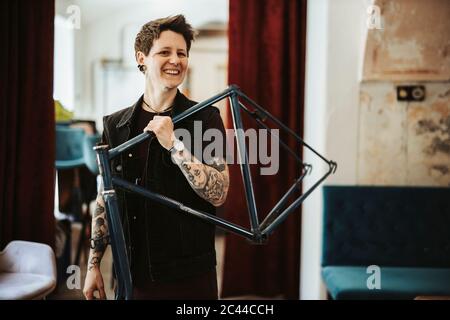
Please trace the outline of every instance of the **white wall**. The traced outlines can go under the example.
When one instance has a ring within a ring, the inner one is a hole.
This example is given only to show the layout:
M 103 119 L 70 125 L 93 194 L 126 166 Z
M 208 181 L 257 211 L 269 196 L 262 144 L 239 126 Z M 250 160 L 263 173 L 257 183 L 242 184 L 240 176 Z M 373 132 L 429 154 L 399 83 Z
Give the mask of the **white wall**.
M 326 94 L 327 41 L 328 11 L 328 0 L 322 0 L 308 1 L 307 8 L 306 66 L 305 81 L 304 140 L 323 154 L 325 143 L 325 131 L 319 129 L 325 127 Z M 321 242 L 319 237 L 321 225 L 320 213 L 322 209 L 320 189 L 316 189 L 302 205 L 302 229 L 300 279 L 300 299 L 318 299 L 321 295 L 319 267 Z M 323 172 L 323 166 L 317 166 L 318 161 L 310 151 L 304 148 L 304 162 L 314 164 L 312 174 L 304 179 L 303 190 L 307 190 Z
M 383 185 L 450 186 L 450 142 L 449 137 L 450 115 L 450 56 L 446 53 L 450 47 L 449 22 L 450 2 L 438 0 L 421 1 L 417 0 L 398 0 L 394 2 L 379 1 L 375 1 L 383 15 L 383 29 L 373 29 L 368 32 L 364 62 L 363 81 L 360 87 L 358 166 L 357 182 L 361 184 Z M 423 101 L 404 102 L 397 99 L 397 87 L 403 85 L 422 85 L 426 93 Z
M 228 85 L 228 36 L 219 36 L 199 38 L 194 42 L 191 50 L 189 62 L 189 95 L 192 100 L 198 101 L 202 101 L 224 90 Z M 214 105 L 220 110 L 223 121 L 227 124 L 227 115 L 226 111 L 227 105 L 227 99 L 224 99 Z
M 358 121 L 360 66 L 363 60 L 363 51 L 364 45 L 363 40 L 367 31 L 365 23 L 367 18 L 366 11 L 368 1 L 362 0 L 345 0 L 337 1 L 329 0 L 328 23 L 327 74 L 326 109 L 325 116 L 326 144 L 325 151 L 328 156 L 338 163 L 338 172 L 327 180 L 327 184 L 355 184 L 357 180 Z
M 57 14 L 55 17 L 54 28 L 55 28 L 54 35 L 54 66 L 53 89 L 53 98 L 61 103 L 66 110 L 73 111 L 74 109 L 74 31 L 71 24 L 64 15 Z
M 327 158 L 336 161 L 338 165 L 337 172 L 326 180 L 324 184 L 355 184 L 357 168 L 357 143 L 360 64 L 363 57 L 362 44 L 365 32 L 366 10 L 369 1 L 359 0 L 310 0 L 307 5 L 307 37 L 304 139 L 313 147 Z M 301 299 L 324 299 L 326 293 L 321 281 L 320 271 L 322 238 L 322 193 L 319 187 L 304 201 L 302 209 L 302 231 L 300 293 Z M 328 166 L 310 152 L 305 149 L 304 162 L 313 164 L 313 173 L 305 179 L 303 188 L 304 192 L 327 171 Z
M 67 7 L 70 6 L 73 1 L 67 0 L 55 0 L 55 15 L 67 15 Z

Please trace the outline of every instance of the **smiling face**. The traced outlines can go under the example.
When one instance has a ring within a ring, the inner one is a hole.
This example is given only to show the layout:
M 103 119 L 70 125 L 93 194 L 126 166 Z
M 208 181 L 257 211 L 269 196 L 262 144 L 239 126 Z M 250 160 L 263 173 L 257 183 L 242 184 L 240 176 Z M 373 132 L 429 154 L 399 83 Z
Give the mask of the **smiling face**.
M 148 55 L 146 57 L 142 52 L 138 52 L 137 57 L 138 63 L 146 65 L 146 73 L 145 71 L 146 80 L 150 82 L 153 87 L 164 90 L 177 88 L 183 81 L 185 77 L 188 64 L 188 57 L 186 41 L 182 35 L 167 29 L 166 31 L 161 32 L 160 37 L 154 41 L 152 46 Z

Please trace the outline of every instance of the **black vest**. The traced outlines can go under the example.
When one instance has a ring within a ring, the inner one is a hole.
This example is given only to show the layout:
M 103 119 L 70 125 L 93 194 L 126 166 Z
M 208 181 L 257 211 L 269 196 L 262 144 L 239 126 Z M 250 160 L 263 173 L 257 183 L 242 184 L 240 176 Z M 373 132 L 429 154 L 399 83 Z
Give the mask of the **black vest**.
M 215 226 L 191 215 L 136 196 L 116 188 L 129 259 L 134 280 L 147 276 L 153 281 L 166 281 L 184 278 L 197 275 L 211 270 L 216 264 L 215 241 Z M 215 214 L 215 207 L 200 197 L 195 193 L 178 167 L 171 161 L 169 153 L 159 145 L 155 137 L 150 144 L 151 151 L 146 163 L 147 171 L 145 184 L 148 189 L 178 201 L 192 208 L 209 213 Z M 104 125 L 103 143 L 108 144 L 110 148 L 116 147 L 130 139 L 131 130 L 138 108 L 141 108 L 142 97 L 132 106 L 105 117 L 103 121 Z M 210 127 L 211 122 L 218 129 L 225 133 L 218 109 L 214 107 L 207 107 L 176 124 L 174 129 L 181 128 L 189 130 L 193 139 L 194 127 L 194 121 L 202 121 L 203 131 Z M 142 174 L 133 168 L 133 152 L 126 152 L 112 160 L 111 167 L 112 173 L 134 183 Z M 178 91 L 174 103 L 174 117 L 197 103 L 188 99 Z M 136 252 L 136 247 L 141 248 Z

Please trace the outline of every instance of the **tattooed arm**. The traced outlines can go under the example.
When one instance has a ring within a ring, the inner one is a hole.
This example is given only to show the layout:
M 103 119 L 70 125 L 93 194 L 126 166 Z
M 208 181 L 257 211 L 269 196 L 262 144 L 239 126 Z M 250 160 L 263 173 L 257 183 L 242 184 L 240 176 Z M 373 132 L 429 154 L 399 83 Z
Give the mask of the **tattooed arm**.
M 96 208 L 92 218 L 92 234 L 90 244 L 91 247 L 88 262 L 88 270 L 86 277 L 83 291 L 86 299 L 90 300 L 94 298 L 94 292 L 98 290 L 100 299 L 106 299 L 103 280 L 100 270 L 100 263 L 104 253 L 108 244 L 108 225 L 107 227 L 105 205 L 100 191 L 96 201 Z
M 229 176 L 228 167 L 224 159 L 215 157 L 210 165 L 206 165 L 197 160 L 186 148 L 182 151 L 172 153 L 172 158 L 179 167 L 194 191 L 201 197 L 217 207 L 223 204 L 226 199 L 229 186 Z
M 225 202 L 229 186 L 229 179 L 228 168 L 224 159 L 214 158 L 212 163 L 208 165 L 203 164 L 197 159 L 186 149 L 180 151 L 172 152 L 171 156 L 174 161 L 180 168 L 184 175 L 195 192 L 201 197 L 215 206 L 220 206 Z M 175 137 L 173 129 L 173 123 L 171 118 L 166 116 L 155 116 L 144 129 L 144 131 L 150 131 L 155 134 L 159 142 L 166 150 L 170 150 L 174 144 Z
M 99 267 L 102 258 L 108 244 L 108 228 L 105 214 L 106 214 L 104 201 L 101 195 L 98 195 L 96 201 L 96 206 L 95 211 L 92 218 L 92 235 L 90 243 L 90 251 L 88 265 L 88 270 L 91 270 L 92 268 Z

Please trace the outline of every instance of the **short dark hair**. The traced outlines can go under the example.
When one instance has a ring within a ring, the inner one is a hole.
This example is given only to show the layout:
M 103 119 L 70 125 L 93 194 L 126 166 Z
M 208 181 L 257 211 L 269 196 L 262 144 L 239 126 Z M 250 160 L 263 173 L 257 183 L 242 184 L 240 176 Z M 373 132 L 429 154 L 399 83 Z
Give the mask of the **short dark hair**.
M 191 43 L 195 37 L 195 31 L 192 26 L 188 23 L 183 15 L 176 15 L 151 21 L 142 26 L 141 30 L 137 35 L 135 41 L 135 56 L 139 50 L 147 56 L 152 46 L 154 41 L 159 38 L 162 32 L 168 30 L 181 34 L 184 38 L 187 46 L 187 54 L 189 54 Z

